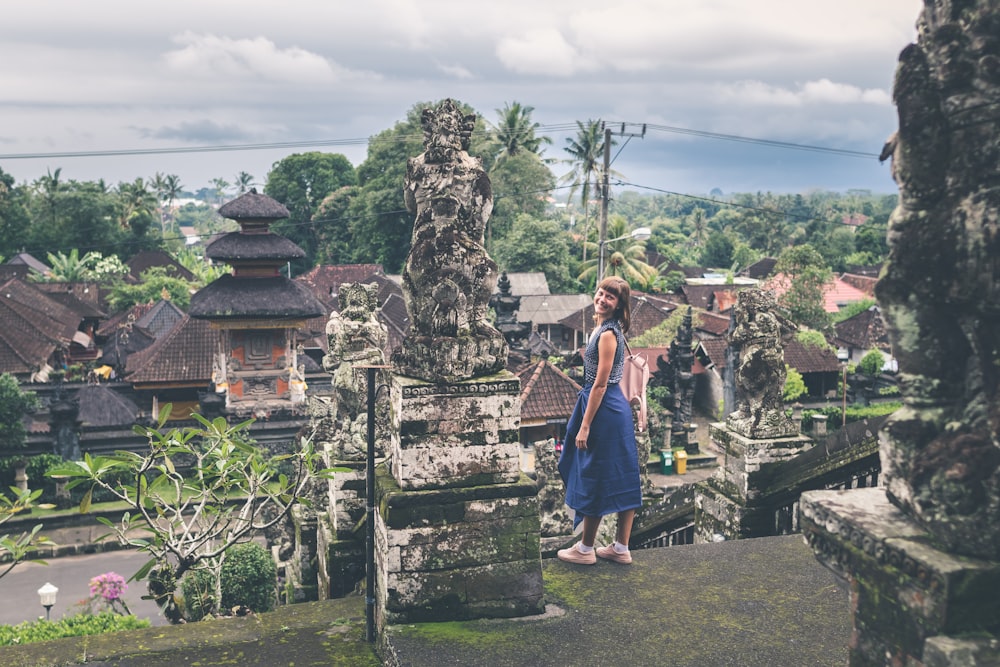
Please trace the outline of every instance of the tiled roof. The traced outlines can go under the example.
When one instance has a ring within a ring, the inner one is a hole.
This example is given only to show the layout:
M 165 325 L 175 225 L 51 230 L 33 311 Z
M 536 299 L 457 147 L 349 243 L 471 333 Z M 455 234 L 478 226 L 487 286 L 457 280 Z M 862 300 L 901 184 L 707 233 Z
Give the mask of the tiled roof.
M 836 339 L 850 347 L 869 350 L 873 349 L 890 350 L 890 343 L 885 324 L 877 305 L 835 325 Z
M 785 363 L 803 374 L 807 373 L 839 371 L 841 367 L 835 351 L 828 346 L 820 347 L 803 344 L 793 337 L 784 341 L 784 355 Z
M 154 303 L 136 304 L 126 310 L 112 315 L 100 325 L 96 333 L 99 336 L 110 336 L 119 328 L 131 319 L 134 323 L 153 307 Z
M 702 311 L 695 311 L 693 318 L 693 327 L 695 330 L 707 333 L 715 337 L 725 336 L 728 331 L 730 320 L 730 315 L 721 315 L 714 313 Z
M 173 329 L 176 324 L 184 317 L 185 313 L 169 300 L 162 299 L 151 305 L 144 313 L 138 315 L 135 323 L 139 326 L 145 328 L 155 337 L 159 337 Z
M 628 333 L 628 337 L 634 337 L 663 322 L 677 306 L 662 298 L 633 291 L 631 303 L 631 327 Z M 559 320 L 559 324 L 576 331 L 582 331 L 586 325 L 587 330 L 593 328 L 594 305 L 589 299 L 587 306 Z
M 167 275 L 178 277 L 186 281 L 192 282 L 196 279 L 193 274 L 165 252 L 160 250 L 152 250 L 148 251 L 141 251 L 127 261 L 125 265 L 129 266 L 130 276 L 135 280 L 139 280 L 143 272 L 154 267 L 163 267 L 167 269 Z
M 68 348 L 81 321 L 82 317 L 35 286 L 15 278 L 0 285 L 0 372 L 8 372 L 20 375 L 33 372 L 46 364 L 57 349 Z
M 870 298 L 874 298 L 874 292 L 875 286 L 878 281 L 877 276 L 872 276 L 847 273 L 840 275 L 841 280 L 864 293 Z
M 135 423 L 139 410 L 135 403 L 111 389 L 99 384 L 88 384 L 78 390 L 77 397 L 79 404 L 79 419 L 85 426 L 130 426 Z
M 717 293 L 722 292 L 729 292 L 735 295 L 736 292 L 751 286 L 734 284 L 730 285 L 694 284 L 684 284 L 680 289 L 686 300 L 687 304 L 702 310 L 709 310 L 714 301 L 718 300 Z
M 834 351 L 828 347 L 817 347 L 803 344 L 794 338 L 783 340 L 783 351 L 785 363 L 803 374 L 807 373 L 839 371 L 841 367 Z M 703 339 L 699 341 L 699 347 L 713 364 L 720 369 L 724 368 L 726 364 L 726 351 L 729 343 L 723 338 L 717 339 Z
M 102 319 L 108 315 L 99 308 L 99 288 L 96 283 L 85 283 L 44 282 L 33 284 L 39 289 L 45 292 L 49 297 L 58 301 L 79 315 L 81 319 L 85 318 Z
M 346 264 L 344 265 L 319 265 L 295 279 L 307 284 L 315 295 L 326 302 L 333 296 L 337 294 L 342 284 L 355 282 L 366 283 L 372 275 L 384 275 L 382 264 Z
M 533 364 L 530 364 L 518 372 L 521 382 L 521 416 L 524 420 L 547 419 L 564 419 L 569 417 L 575 404 L 580 385 L 574 381 L 557 368 L 547 361 L 543 360 Z
M 25 266 L 36 273 L 45 275 L 51 272 L 51 268 L 43 262 L 28 253 L 23 252 L 13 255 L 5 264 L 12 265 L 20 265 Z
M 518 320 L 522 322 L 530 321 L 535 325 L 545 325 L 558 323 L 564 318 L 580 311 L 591 303 L 592 297 L 586 294 L 549 294 L 547 295 L 530 295 L 522 296 L 517 314 Z
M 192 317 L 215 320 L 238 319 L 307 319 L 322 316 L 327 309 L 313 294 L 305 283 L 288 279 L 282 275 L 265 277 L 243 278 L 226 273 L 191 296 L 189 313 Z
M 212 330 L 208 321 L 195 319 L 186 316 L 173 329 L 148 348 L 130 355 L 128 359 L 125 379 L 134 384 L 153 384 L 168 383 L 207 386 L 211 380 L 213 357 L 216 350 L 218 332 Z
M 777 262 L 777 259 L 772 257 L 764 257 L 740 272 L 740 275 L 759 280 L 767 277 L 772 273 Z
M 852 286 L 835 275 L 832 280 L 824 286 L 824 310 L 829 313 L 835 313 L 848 304 L 871 298 L 860 290 Z M 788 277 L 783 274 L 775 274 L 761 287 L 772 290 L 778 298 L 788 290 Z
M 381 307 L 380 318 L 386 325 L 388 332 L 387 346 L 388 350 L 395 350 L 401 347 L 403 339 L 409 331 L 410 327 L 409 317 L 402 294 L 390 293 Z
M 510 283 L 510 288 L 511 294 L 515 296 L 536 295 L 546 295 L 550 294 L 546 276 L 543 272 L 508 272 L 507 276 Z
M 290 217 L 288 209 L 278 201 L 267 195 L 257 192 L 255 188 L 251 188 L 251 190 L 231 200 L 220 207 L 218 212 L 222 217 L 235 220 L 276 220 Z

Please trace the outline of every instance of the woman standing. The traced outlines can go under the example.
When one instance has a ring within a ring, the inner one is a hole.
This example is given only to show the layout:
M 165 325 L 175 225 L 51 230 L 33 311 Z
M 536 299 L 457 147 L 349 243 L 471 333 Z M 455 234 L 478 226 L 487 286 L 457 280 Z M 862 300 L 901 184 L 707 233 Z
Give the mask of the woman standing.
M 594 564 L 597 557 L 625 564 L 632 563 L 628 544 L 635 512 L 642 504 L 640 480 L 632 410 L 618 384 L 622 377 L 625 349 L 624 333 L 628 331 L 630 322 L 630 289 L 628 283 L 618 277 L 608 277 L 599 283 L 594 297 L 595 329 L 584 352 L 585 382 L 568 423 L 565 444 L 557 467 L 566 487 L 566 503 L 574 512 L 574 528 L 583 523 L 582 540 L 573 546 L 558 552 L 558 558 L 569 563 Z M 614 544 L 594 549 L 594 543 L 602 516 L 617 512 L 618 521 Z

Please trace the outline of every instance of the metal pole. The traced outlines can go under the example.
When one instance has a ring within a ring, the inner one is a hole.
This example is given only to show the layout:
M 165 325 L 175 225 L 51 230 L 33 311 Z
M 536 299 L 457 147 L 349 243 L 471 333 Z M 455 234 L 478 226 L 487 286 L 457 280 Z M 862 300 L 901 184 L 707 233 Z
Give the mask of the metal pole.
M 366 370 L 367 388 L 367 442 L 366 485 L 366 640 L 370 643 L 375 642 L 375 621 L 374 617 L 375 597 L 375 564 L 374 551 L 375 529 L 375 476 L 374 472 L 375 458 L 375 403 L 376 387 L 375 382 L 377 369 L 373 366 L 368 366 Z
M 604 277 L 605 259 L 605 248 L 607 233 L 609 198 L 609 181 L 611 138 L 611 132 L 610 128 L 605 127 L 604 133 L 603 160 L 602 193 L 601 211 L 599 233 L 599 250 L 597 282 L 599 283 Z

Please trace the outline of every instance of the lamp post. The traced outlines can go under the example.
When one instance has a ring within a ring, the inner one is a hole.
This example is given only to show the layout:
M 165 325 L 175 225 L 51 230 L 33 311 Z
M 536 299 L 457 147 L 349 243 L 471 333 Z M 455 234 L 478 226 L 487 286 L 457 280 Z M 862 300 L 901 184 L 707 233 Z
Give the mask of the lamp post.
M 639 227 L 628 234 L 612 239 L 600 239 L 598 245 L 599 245 L 598 260 L 598 271 L 597 282 L 604 278 L 605 265 L 605 246 L 610 243 L 629 238 L 636 241 L 645 241 L 651 237 L 651 229 L 647 227 Z
M 40 598 L 40 602 L 46 611 L 46 620 L 49 620 L 51 607 L 54 606 L 59 589 L 50 583 L 46 582 L 37 592 Z

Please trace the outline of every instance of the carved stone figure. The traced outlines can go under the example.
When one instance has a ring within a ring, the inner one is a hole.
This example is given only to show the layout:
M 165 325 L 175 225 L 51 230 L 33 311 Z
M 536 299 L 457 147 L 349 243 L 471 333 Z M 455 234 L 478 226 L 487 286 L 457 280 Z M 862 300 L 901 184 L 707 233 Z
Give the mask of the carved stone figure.
M 520 306 L 521 297 L 511 294 L 511 283 L 505 271 L 501 276 L 497 286 L 499 291 L 491 296 L 489 304 L 494 310 L 496 314 L 495 325 L 507 341 L 510 348 L 520 348 L 531 332 L 531 322 L 519 322 L 517 318 L 517 312 Z
M 677 335 L 671 343 L 669 350 L 669 360 L 672 377 L 672 391 L 671 400 L 673 409 L 670 441 L 672 447 L 683 446 L 687 453 L 698 453 L 698 441 L 689 442 L 687 425 L 692 422 L 694 389 L 694 375 L 692 371 L 695 356 L 692 349 L 693 331 L 691 306 L 684 315 L 682 324 L 677 330 Z
M 364 459 L 367 451 L 367 374 L 358 366 L 385 365 L 383 348 L 387 339 L 387 331 L 377 317 L 378 303 L 377 285 L 354 282 L 342 284 L 337 298 L 342 310 L 331 314 L 327 324 L 328 352 L 322 360 L 323 369 L 332 374 L 332 383 L 335 390 L 332 404 L 324 410 L 314 405 L 311 411 L 318 416 L 325 413 L 319 420 L 320 438 L 331 446 L 331 455 L 340 460 Z M 385 422 L 384 410 L 375 412 Z M 384 444 L 384 438 L 376 437 L 377 444 Z
M 1000 15 L 991 2 L 970 2 L 925 9 L 918 25 L 919 40 L 902 51 L 894 88 L 900 128 L 883 149 L 883 159 L 892 155 L 892 171 L 901 195 L 889 223 L 890 262 L 876 288 L 899 365 L 904 406 L 893 415 L 883 443 L 882 464 L 888 497 L 896 506 L 916 519 L 952 552 L 1000 560 L 1000 317 L 1000 137 L 996 115 L 1000 104 L 1000 56 L 997 49 Z
M 403 273 L 403 294 L 411 320 L 411 332 L 393 358 L 393 366 L 403 375 L 433 382 L 450 382 L 494 373 L 505 368 L 508 348 L 502 335 L 487 321 L 487 309 L 496 279 L 497 265 L 487 254 L 482 244 L 485 227 L 493 206 L 490 181 L 479 160 L 468 154 L 469 139 L 476 116 L 463 114 L 452 100 L 445 100 L 436 108 L 423 110 L 425 152 L 409 160 L 404 188 L 406 206 L 415 216 L 411 247 Z
M 730 346 L 739 349 L 739 360 L 735 373 L 738 409 L 727 417 L 728 429 L 750 438 L 761 439 L 797 435 L 798 427 L 785 415 L 782 397 L 786 376 L 783 354 L 782 336 L 794 331 L 796 327 L 777 312 L 776 300 L 771 292 L 755 288 L 740 291 L 734 309 L 735 327 L 729 335 Z

